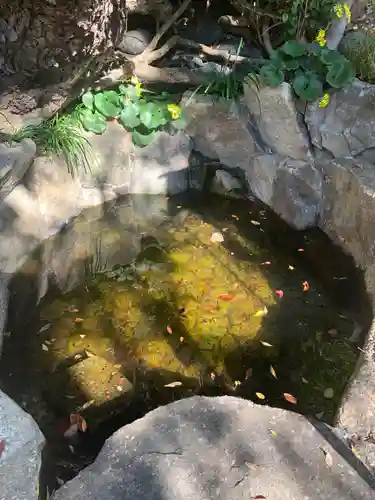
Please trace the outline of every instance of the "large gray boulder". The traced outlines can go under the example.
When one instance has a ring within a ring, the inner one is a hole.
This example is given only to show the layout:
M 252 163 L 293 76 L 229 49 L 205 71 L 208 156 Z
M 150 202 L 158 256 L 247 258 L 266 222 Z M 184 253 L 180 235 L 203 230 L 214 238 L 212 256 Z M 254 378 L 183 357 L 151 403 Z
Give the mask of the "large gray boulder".
M 295 500 L 333 499 L 338 500 L 369 500 L 374 498 L 374 489 L 348 463 L 354 456 L 343 457 L 333 448 L 314 425 L 296 414 L 282 410 L 256 405 L 250 402 L 231 397 L 212 398 L 193 397 L 159 408 L 133 423 L 122 428 L 108 439 L 95 462 L 53 495 L 53 500 L 85 500 L 89 498 L 99 498 L 103 500 L 162 500 L 250 499 Z
M 32 417 L 26 413 L 7 396 L 0 390 L 0 443 L 4 443 L 0 448 L 0 485 L 0 498 L 3 500 L 37 500 L 39 492 L 39 474 L 41 463 L 41 454 L 44 443 L 44 437 Z
M 36 153 L 36 145 L 31 139 L 25 139 L 18 143 L 8 144 L 4 143 L 0 143 L 0 199 L 4 198 L 22 179 L 30 166 Z

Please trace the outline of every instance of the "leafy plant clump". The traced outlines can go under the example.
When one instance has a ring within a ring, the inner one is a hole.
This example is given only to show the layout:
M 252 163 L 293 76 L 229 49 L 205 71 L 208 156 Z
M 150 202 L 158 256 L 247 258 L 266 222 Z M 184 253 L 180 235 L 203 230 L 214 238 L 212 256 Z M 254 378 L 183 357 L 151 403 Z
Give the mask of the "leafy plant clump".
M 158 95 L 144 89 L 139 81 L 134 78 L 128 83 L 120 85 L 117 90 L 108 90 L 96 92 L 88 91 L 82 95 L 82 102 L 77 111 L 80 120 L 85 130 L 101 135 L 107 128 L 107 120 L 117 119 L 132 135 L 133 142 L 138 146 L 146 146 L 152 142 L 158 130 L 166 129 L 170 131 L 183 129 L 185 125 L 185 119 L 182 109 L 178 106 L 169 102 L 169 94 Z
M 56 116 L 49 120 L 44 121 L 36 125 L 31 124 L 23 127 L 16 131 L 12 137 L 12 141 L 19 142 L 26 138 L 32 139 L 42 154 L 55 154 L 64 159 L 67 165 L 69 171 L 73 176 L 81 166 L 86 170 L 90 170 L 91 145 L 85 136 L 80 121 L 75 113 L 70 115 Z
M 371 83 L 375 83 L 375 37 L 372 33 L 360 31 L 354 31 L 347 34 L 344 39 L 339 48 L 341 53 L 347 57 L 352 63 L 356 71 L 358 77 L 363 80 Z
M 331 50 L 315 42 L 304 44 L 292 41 L 287 41 L 282 47 L 275 51 L 271 58 L 269 63 L 265 64 L 260 71 L 261 80 L 266 84 L 272 86 L 276 86 L 285 81 L 290 82 L 298 97 L 304 100 L 311 101 L 316 100 L 332 89 L 340 89 L 352 82 L 355 77 L 355 71 L 350 61 L 344 56 L 335 50 Z

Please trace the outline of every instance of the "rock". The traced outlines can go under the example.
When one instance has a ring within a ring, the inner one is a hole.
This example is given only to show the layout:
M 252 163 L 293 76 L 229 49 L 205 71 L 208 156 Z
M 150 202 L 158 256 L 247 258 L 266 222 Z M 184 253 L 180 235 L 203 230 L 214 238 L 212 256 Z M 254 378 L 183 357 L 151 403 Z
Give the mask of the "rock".
M 269 206 L 290 225 L 297 229 L 305 229 L 309 227 L 315 227 L 318 222 L 321 209 L 322 187 L 322 177 L 319 171 L 309 163 L 300 160 L 286 159 L 276 155 L 260 155 L 255 158 L 253 163 L 247 171 L 247 177 L 251 191 L 262 201 Z
M 305 116 L 305 120 L 313 143 L 317 148 L 328 151 L 336 158 L 353 158 L 366 152 L 370 152 L 366 159 L 375 164 L 375 86 L 355 79 L 353 84 L 331 95 L 329 104 L 327 108 L 320 108 L 318 103 L 309 104 Z
M 187 92 L 183 95 L 181 106 L 185 110 L 188 122 L 186 133 L 192 138 L 195 149 L 208 158 L 217 159 L 224 165 L 228 167 L 240 167 L 246 171 L 252 158 L 259 149 L 247 128 L 247 117 L 243 117 L 240 105 L 233 102 L 214 98 L 213 96 L 196 94 L 194 97 L 191 92 Z
M 262 86 L 258 89 L 247 83 L 244 84 L 244 93 L 246 104 L 252 116 L 252 121 L 256 126 L 263 141 L 270 147 L 273 152 L 283 156 L 288 156 L 293 159 L 298 160 L 309 160 L 311 156 L 308 137 L 301 123 L 295 104 L 293 93 L 289 84 L 285 82 L 278 87 Z
M 243 197 L 244 191 L 243 187 L 240 181 L 236 178 L 229 172 L 225 170 L 221 169 L 217 169 L 211 185 L 211 192 L 221 195 L 236 198 Z
M 139 29 L 135 30 L 127 31 L 119 44 L 117 48 L 123 52 L 127 54 L 137 55 L 142 53 L 146 49 L 147 45 L 151 42 L 152 36 L 149 32 L 143 29 Z
M 37 500 L 39 495 L 39 475 L 41 463 L 41 454 L 44 443 L 44 437 L 32 417 L 26 413 L 7 396 L 0 390 L 0 439 L 4 444 L 4 449 L 0 456 L 0 498 L 6 500 Z
M 25 139 L 18 143 L 12 143 L 11 145 L 0 143 L 0 198 L 4 198 L 21 180 L 30 166 L 36 153 L 36 145 L 31 139 Z
M 125 131 L 121 125 L 114 121 L 108 123 L 108 131 L 101 135 L 90 134 L 89 138 L 91 142 L 95 160 L 92 166 L 91 171 L 80 175 L 81 183 L 88 186 L 103 186 L 117 194 L 176 194 L 186 191 L 188 187 L 188 174 L 189 158 L 192 147 L 191 141 L 185 133 L 181 132 L 171 136 L 166 132 L 158 132 L 153 142 L 144 148 L 139 148 L 133 145 L 131 135 Z
M 230 397 L 211 398 L 203 397 L 192 397 L 161 407 L 129 425 L 122 428 L 109 438 L 94 463 L 57 491 L 53 496 L 53 500 L 83 500 L 94 496 L 104 500 L 149 499 L 172 498 L 176 500 L 185 499 L 222 499 L 263 498 L 275 500 L 313 500 L 333 498 L 338 500 L 363 499 L 373 499 L 373 489 L 363 478 L 347 462 L 356 458 L 349 453 L 344 458 L 322 435 L 318 428 L 301 416 L 284 410 L 256 405 L 247 401 Z

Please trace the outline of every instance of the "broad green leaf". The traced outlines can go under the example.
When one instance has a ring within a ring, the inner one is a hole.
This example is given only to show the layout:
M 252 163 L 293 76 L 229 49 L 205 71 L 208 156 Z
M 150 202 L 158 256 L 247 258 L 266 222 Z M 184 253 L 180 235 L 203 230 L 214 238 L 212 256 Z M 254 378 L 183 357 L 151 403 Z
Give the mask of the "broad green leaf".
M 341 88 L 350 83 L 354 80 L 355 76 L 355 71 L 351 63 L 347 60 L 333 63 L 329 68 L 329 70 L 326 79 L 329 85 L 334 88 Z
M 341 54 L 335 50 L 326 49 L 322 50 L 322 51 L 320 55 L 320 59 L 323 63 L 327 65 L 331 65 L 337 62 L 341 62 L 346 61 L 346 58 Z
M 285 77 L 283 71 L 277 68 L 271 64 L 265 64 L 260 70 L 260 76 L 263 82 L 271 86 L 277 86 L 281 84 L 284 80 Z
M 97 112 L 93 112 L 89 109 L 84 109 L 80 115 L 80 119 L 83 126 L 87 131 L 96 133 L 97 134 L 102 134 L 107 128 L 107 122 L 104 116 Z
M 172 127 L 173 127 L 177 130 L 183 130 L 186 128 L 187 122 L 186 116 L 184 114 L 180 114 L 182 115 L 177 119 L 170 122 Z
M 139 111 L 137 106 L 132 103 L 128 103 L 130 104 L 125 105 L 119 117 L 122 124 L 125 128 L 134 128 L 140 125 Z
M 106 117 L 115 117 L 119 115 L 121 110 L 120 105 L 113 103 L 113 95 L 106 96 L 106 93 L 100 92 L 94 96 L 94 101 L 95 107 L 100 113 Z
M 93 110 L 94 108 L 94 96 L 92 92 L 90 91 L 83 93 L 81 100 L 82 98 L 82 102 L 87 109 Z
M 136 130 L 132 130 L 132 138 L 135 145 L 142 146 L 146 146 L 151 143 L 154 139 L 156 135 L 156 131 L 152 131 L 150 134 L 146 135 L 142 134 Z
M 161 126 L 166 124 L 168 121 L 167 115 L 167 111 L 165 105 L 161 105 L 151 102 L 140 105 L 140 120 L 143 125 L 149 129 L 155 129 Z
M 290 58 L 292 59 L 287 59 L 283 61 L 284 67 L 286 70 L 290 70 L 289 71 L 298 69 L 300 65 L 299 59 L 295 58 L 296 59 Z
M 323 85 L 318 76 L 314 73 L 305 73 L 301 71 L 296 74 L 292 82 L 293 89 L 300 98 L 309 101 L 313 101 L 319 98 L 323 93 Z
M 286 54 L 294 58 L 299 57 L 306 53 L 306 49 L 305 45 L 297 42 L 292 41 L 288 41 L 284 43 L 284 44 L 281 48 L 282 51 Z

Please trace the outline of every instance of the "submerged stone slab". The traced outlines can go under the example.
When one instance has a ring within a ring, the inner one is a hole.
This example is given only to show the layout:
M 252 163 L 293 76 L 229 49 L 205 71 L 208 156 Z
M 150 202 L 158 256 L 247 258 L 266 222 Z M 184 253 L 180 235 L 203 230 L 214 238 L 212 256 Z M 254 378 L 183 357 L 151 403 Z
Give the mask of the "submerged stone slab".
M 256 405 L 250 402 L 230 397 L 211 398 L 193 397 L 159 408 L 133 423 L 122 428 L 108 439 L 95 462 L 53 495 L 53 500 L 85 500 L 92 497 L 108 500 L 169 499 L 177 500 L 265 498 L 275 500 L 319 500 L 323 499 L 348 500 L 356 499 L 369 500 L 374 498 L 374 491 L 369 485 L 325 439 L 313 424 L 297 414 L 278 409 Z
M 32 417 L 26 413 L 7 396 L 0 390 L 0 442 L 4 442 L 4 449 L 0 454 L 0 498 L 6 500 L 37 500 L 39 491 L 39 472 L 41 464 L 41 454 L 44 443 L 44 437 Z

